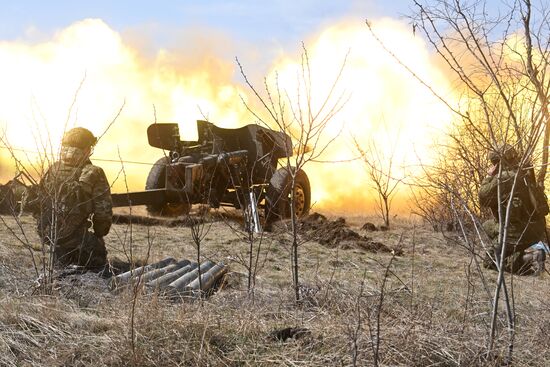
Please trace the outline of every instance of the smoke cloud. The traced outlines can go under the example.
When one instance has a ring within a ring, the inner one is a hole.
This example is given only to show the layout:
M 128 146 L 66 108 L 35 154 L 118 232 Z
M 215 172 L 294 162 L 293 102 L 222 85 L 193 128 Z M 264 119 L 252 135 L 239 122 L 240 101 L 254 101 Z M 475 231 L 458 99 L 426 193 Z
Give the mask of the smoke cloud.
M 224 127 L 238 127 L 255 121 L 242 103 L 241 97 L 254 104 L 254 96 L 241 82 L 233 59 L 226 57 L 231 41 L 220 35 L 196 32 L 190 44 L 180 50 L 153 50 L 134 36 L 123 36 L 100 19 L 85 19 L 57 32 L 50 40 L 37 43 L 15 41 L 0 43 L 0 123 L 5 131 L 5 138 L 12 146 L 24 150 L 17 153 L 22 161 L 36 161 L 37 153 L 56 149 L 64 129 L 79 125 L 88 128 L 96 135 L 102 135 L 124 103 L 121 114 L 96 147 L 93 157 L 105 170 L 116 191 L 126 190 L 119 160 L 152 163 L 162 156 L 162 152 L 147 145 L 146 127 L 154 121 L 179 123 L 184 137 L 193 138 L 195 120 L 206 118 Z M 313 35 L 305 42 L 310 55 L 314 93 L 320 97 L 325 94 L 345 55 L 350 53 L 339 88 L 351 98 L 344 108 L 330 123 L 328 134 L 343 133 L 331 144 L 322 160 L 345 160 L 358 156 L 351 143 L 354 136 L 360 143 L 375 139 L 382 150 L 397 145 L 394 160 L 398 163 L 395 175 L 410 174 L 413 166 L 430 155 L 429 146 L 451 120 L 450 112 L 424 87 L 386 53 L 369 34 L 365 26 L 342 22 Z M 327 210 L 365 212 L 373 212 L 373 193 L 360 160 L 344 163 L 315 163 L 306 167 L 312 186 L 315 206 Z M 373 24 L 375 31 L 388 47 L 396 51 L 397 56 L 426 81 L 440 90 L 449 91 L 448 82 L 433 61 L 425 42 L 413 35 L 406 25 L 390 19 L 381 19 Z M 282 84 L 289 91 L 293 90 L 300 62 L 299 55 L 281 52 L 268 70 L 255 69 L 253 56 L 258 50 L 250 50 L 241 60 L 261 88 L 263 82 L 259 75 L 271 76 L 277 71 Z M 124 166 L 129 190 L 143 189 L 149 166 L 127 163 Z M 12 161 L 5 149 L 0 149 L 1 176 L 4 181 L 13 173 L 13 167 L 5 164 Z

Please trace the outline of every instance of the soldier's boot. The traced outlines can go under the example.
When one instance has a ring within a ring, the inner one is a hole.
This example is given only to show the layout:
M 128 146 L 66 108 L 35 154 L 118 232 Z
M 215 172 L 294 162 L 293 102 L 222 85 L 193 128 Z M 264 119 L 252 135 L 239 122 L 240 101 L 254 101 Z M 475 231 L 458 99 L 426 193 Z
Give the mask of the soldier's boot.
M 533 252 L 533 262 L 534 274 L 537 275 L 544 273 L 545 269 L 545 265 L 546 255 L 545 251 L 541 249 L 540 249 Z

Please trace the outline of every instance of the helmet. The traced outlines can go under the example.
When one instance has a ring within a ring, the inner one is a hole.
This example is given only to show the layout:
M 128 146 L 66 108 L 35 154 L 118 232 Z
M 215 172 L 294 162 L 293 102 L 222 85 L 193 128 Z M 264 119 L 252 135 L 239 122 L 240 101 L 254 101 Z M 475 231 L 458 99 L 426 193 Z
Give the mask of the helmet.
M 497 145 L 496 149 L 490 149 L 488 156 L 489 160 L 494 164 L 498 164 L 501 160 L 509 164 L 517 163 L 518 159 L 518 155 L 517 152 L 513 146 L 507 143 L 502 143 Z
M 83 149 L 90 148 L 96 144 L 97 138 L 87 129 L 80 127 L 76 127 L 66 132 L 63 137 L 62 142 L 62 146 L 73 147 Z

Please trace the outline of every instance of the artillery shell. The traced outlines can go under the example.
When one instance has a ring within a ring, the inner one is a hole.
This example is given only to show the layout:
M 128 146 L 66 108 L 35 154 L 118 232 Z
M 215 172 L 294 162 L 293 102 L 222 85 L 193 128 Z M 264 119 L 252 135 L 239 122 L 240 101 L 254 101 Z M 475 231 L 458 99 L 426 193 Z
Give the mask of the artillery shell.
M 146 283 L 147 287 L 155 289 L 160 289 L 164 288 L 171 283 L 177 279 L 190 272 L 194 270 L 198 267 L 197 263 L 191 263 L 179 269 L 169 273 L 167 273 L 158 278 L 157 278 Z
M 205 273 L 201 274 L 201 279 L 200 284 L 198 277 L 189 284 L 186 288 L 186 290 L 191 291 L 197 291 L 202 284 L 202 291 L 208 291 L 215 283 L 227 270 L 224 264 L 220 262 Z
M 138 276 L 144 273 L 153 269 L 156 269 L 164 267 L 177 261 L 173 257 L 168 257 L 158 262 L 151 264 L 136 268 L 124 273 L 120 274 L 115 277 L 111 278 L 109 285 L 110 289 L 112 290 L 121 286 L 128 284 L 131 278 Z
M 198 268 L 186 274 L 174 281 L 168 285 L 169 292 L 173 292 L 177 293 L 180 292 L 185 291 L 185 287 L 190 283 L 196 278 L 198 277 L 199 272 L 199 268 Z M 201 274 L 205 273 L 213 267 L 214 267 L 215 263 L 211 261 L 204 261 L 200 266 L 200 270 Z

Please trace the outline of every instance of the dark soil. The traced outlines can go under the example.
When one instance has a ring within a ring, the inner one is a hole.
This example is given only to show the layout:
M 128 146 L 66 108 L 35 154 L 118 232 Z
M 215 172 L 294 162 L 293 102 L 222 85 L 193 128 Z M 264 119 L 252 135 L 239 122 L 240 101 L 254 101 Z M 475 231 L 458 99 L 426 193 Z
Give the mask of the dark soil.
M 194 224 L 198 224 L 205 220 L 201 218 L 187 216 L 181 219 L 167 219 L 152 217 L 142 216 L 138 215 L 120 214 L 113 214 L 113 223 L 118 224 L 137 224 L 147 226 L 183 227 L 188 227 Z
M 328 247 L 340 247 L 344 249 L 355 247 L 371 252 L 390 252 L 393 250 L 382 243 L 373 240 L 367 236 L 363 236 L 353 230 L 347 226 L 345 219 L 341 217 L 334 220 L 330 220 L 318 213 L 313 213 L 300 221 L 300 229 L 304 231 L 313 240 L 317 241 L 321 244 Z
M 289 339 L 300 339 L 306 336 L 311 336 L 311 332 L 308 328 L 292 327 L 287 327 L 287 328 L 275 330 L 270 333 L 270 338 L 274 340 L 285 341 Z
M 375 224 L 374 224 L 370 222 L 366 222 L 362 227 L 361 229 L 367 231 L 377 231 L 378 229 Z

